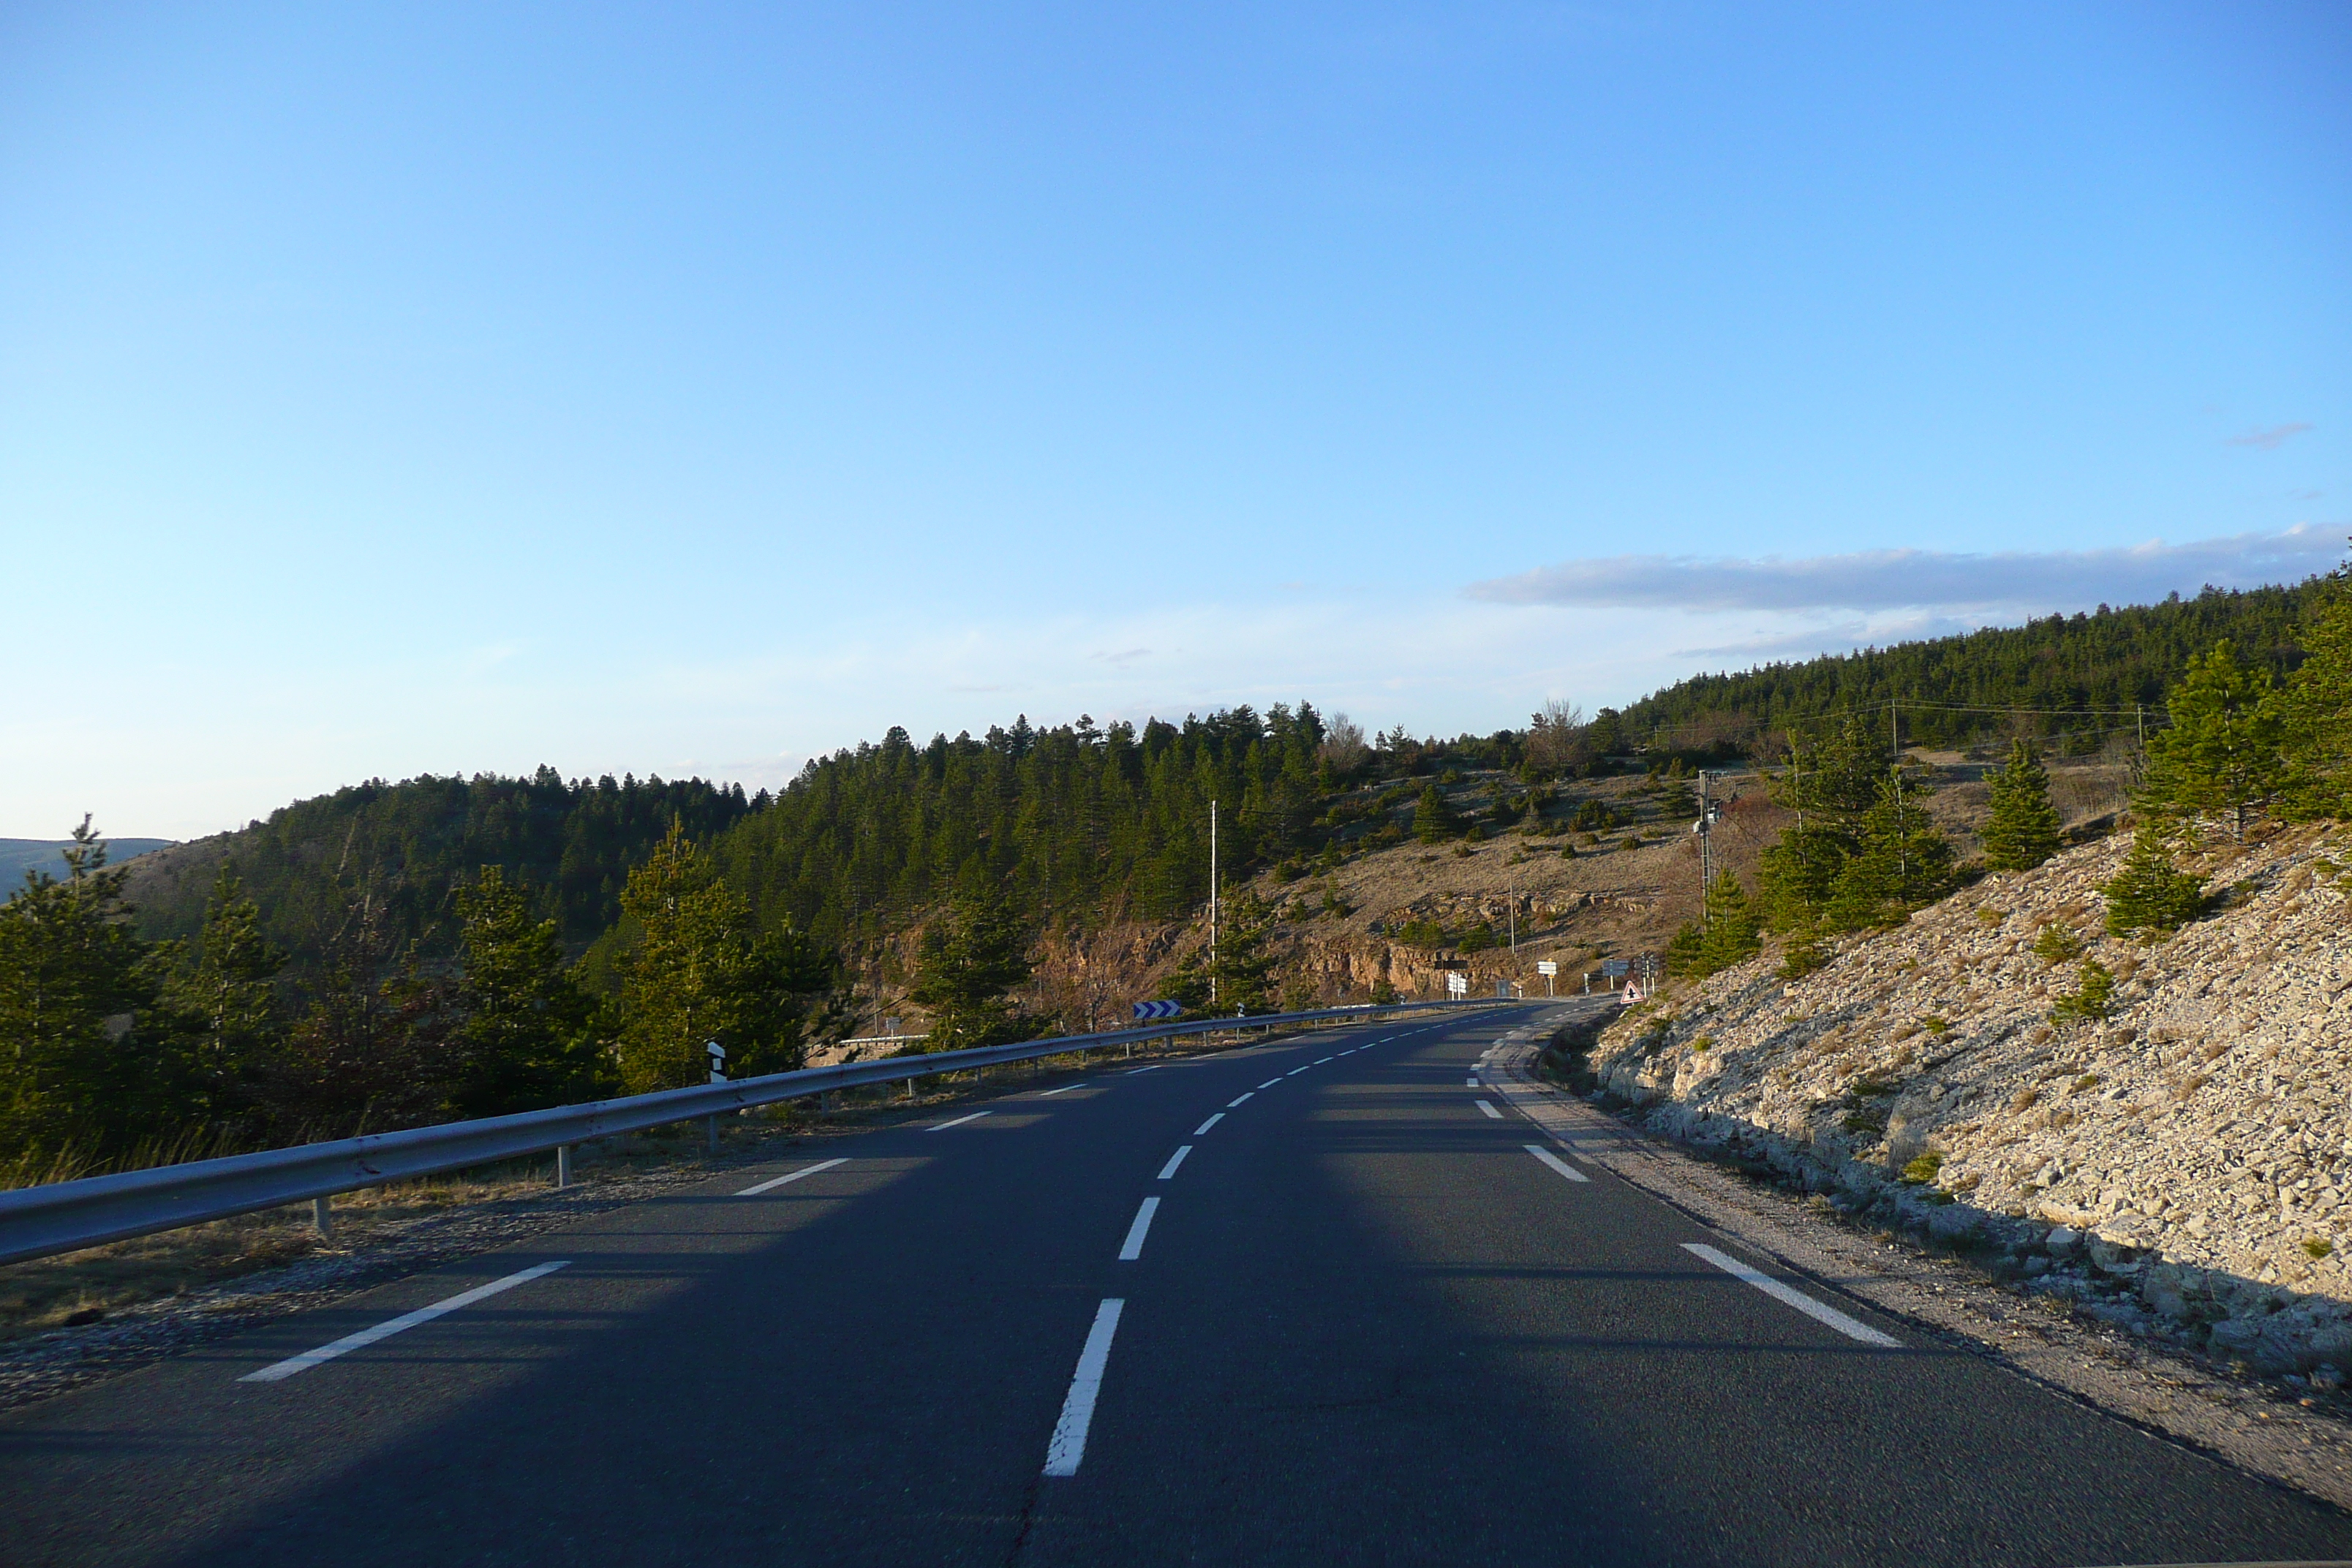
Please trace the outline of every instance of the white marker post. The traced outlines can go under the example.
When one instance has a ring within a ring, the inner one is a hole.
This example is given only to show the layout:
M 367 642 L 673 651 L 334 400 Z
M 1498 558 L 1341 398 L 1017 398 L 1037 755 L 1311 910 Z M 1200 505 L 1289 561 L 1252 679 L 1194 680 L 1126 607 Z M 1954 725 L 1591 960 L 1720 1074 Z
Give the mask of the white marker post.
M 725 1048 L 715 1040 L 706 1041 L 706 1051 L 709 1060 L 709 1080 L 713 1085 L 729 1081 L 724 1068 L 726 1058 Z M 706 1118 L 709 1152 L 714 1156 L 718 1153 L 719 1145 L 718 1115 L 714 1113 Z

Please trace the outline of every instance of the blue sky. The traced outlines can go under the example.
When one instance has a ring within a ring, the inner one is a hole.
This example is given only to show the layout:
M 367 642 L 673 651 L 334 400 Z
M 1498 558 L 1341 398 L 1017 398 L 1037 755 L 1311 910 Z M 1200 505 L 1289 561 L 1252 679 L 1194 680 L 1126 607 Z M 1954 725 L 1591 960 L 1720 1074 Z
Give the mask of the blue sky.
M 0 12 L 0 836 L 56 837 L 89 810 L 111 832 L 192 837 L 365 776 L 554 767 L 782 782 L 811 754 L 880 735 L 1297 700 L 1426 732 L 1515 725 L 1547 698 L 1617 702 L 1692 670 L 2328 566 L 2352 525 L 2352 11 L 2339 5 L 816 6 L 88 6 L 22 3 Z

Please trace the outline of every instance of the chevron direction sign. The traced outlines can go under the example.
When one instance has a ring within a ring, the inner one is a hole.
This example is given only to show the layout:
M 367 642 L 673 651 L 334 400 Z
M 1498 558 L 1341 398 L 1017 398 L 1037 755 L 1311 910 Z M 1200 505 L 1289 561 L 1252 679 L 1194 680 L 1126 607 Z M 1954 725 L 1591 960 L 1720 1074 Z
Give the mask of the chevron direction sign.
M 1138 1021 L 1152 1020 L 1177 1017 L 1184 1007 L 1181 1002 L 1167 1000 L 1157 1000 L 1133 1004 L 1133 1016 Z

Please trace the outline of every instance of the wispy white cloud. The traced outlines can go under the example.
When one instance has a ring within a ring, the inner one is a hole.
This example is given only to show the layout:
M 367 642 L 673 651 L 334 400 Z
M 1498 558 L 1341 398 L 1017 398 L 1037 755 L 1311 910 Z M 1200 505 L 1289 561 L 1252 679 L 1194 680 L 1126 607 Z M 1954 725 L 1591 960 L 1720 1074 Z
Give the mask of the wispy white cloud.
M 2265 429 L 2253 431 L 2227 439 L 2227 445 L 2252 447 L 2265 451 L 2274 450 L 2293 437 L 2312 430 L 2315 426 L 2307 422 L 2290 422 Z
M 1801 558 L 1626 555 L 1574 561 L 1473 584 L 1465 591 L 1472 598 L 1507 604 L 1724 611 L 2045 610 L 2102 603 L 2140 603 L 2205 586 L 2239 587 L 2296 580 L 2331 568 L 2345 553 L 2340 531 L 2300 524 L 2279 534 L 2251 533 L 2176 545 L 2157 542 L 2127 548 L 1973 554 L 1912 550 L 1889 550 Z

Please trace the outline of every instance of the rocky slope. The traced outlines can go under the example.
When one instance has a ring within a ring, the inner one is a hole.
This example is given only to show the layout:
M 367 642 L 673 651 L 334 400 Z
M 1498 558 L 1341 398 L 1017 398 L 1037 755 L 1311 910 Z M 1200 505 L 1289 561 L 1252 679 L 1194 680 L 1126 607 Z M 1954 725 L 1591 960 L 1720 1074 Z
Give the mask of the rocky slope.
M 2347 922 L 2348 839 L 2303 828 L 2212 851 L 2196 868 L 2226 894 L 2219 910 L 2158 945 L 2106 937 L 2099 892 L 2127 847 L 2119 838 L 2074 849 L 2031 874 L 1987 879 L 1889 932 L 1861 940 L 1810 977 L 1784 982 L 1770 954 L 1631 1011 L 1603 1033 L 1588 1058 L 1603 1092 L 1634 1103 L 1656 1130 L 1762 1162 L 1847 1207 L 1981 1251 L 1996 1268 L 2138 1330 L 2180 1336 L 2272 1372 L 2306 1371 L 2327 1384 L 2352 1368 L 2352 926 Z M 2107 1018 L 2058 1023 L 2052 1009 L 2079 988 L 2082 959 L 2097 960 L 2118 978 Z M 2080 954 L 2058 963 L 2044 954 L 2078 942 Z

